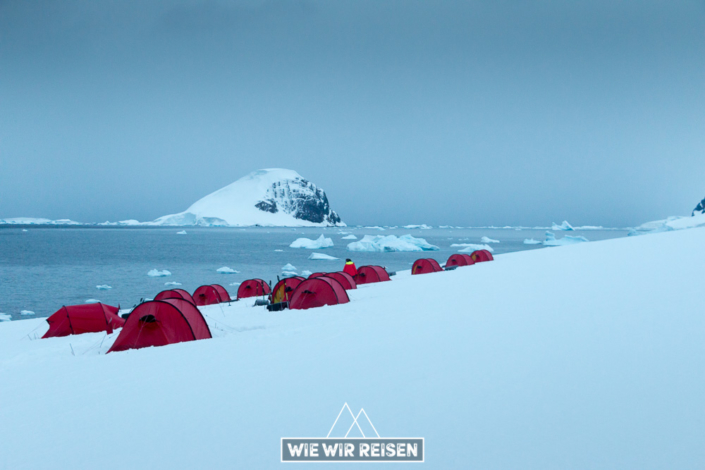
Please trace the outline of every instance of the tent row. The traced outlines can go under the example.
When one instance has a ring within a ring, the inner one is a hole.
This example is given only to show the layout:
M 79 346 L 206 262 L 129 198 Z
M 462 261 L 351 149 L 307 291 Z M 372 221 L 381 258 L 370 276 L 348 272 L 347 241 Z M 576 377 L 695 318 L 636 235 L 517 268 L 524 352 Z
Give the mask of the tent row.
M 487 250 L 478 250 L 469 255 L 461 253 L 454 254 L 450 256 L 445 264 L 445 270 L 455 269 L 459 267 L 473 265 L 477 263 L 491 261 L 494 259 L 491 253 Z M 412 275 L 424 274 L 429 273 L 443 271 L 444 269 L 437 261 L 431 258 L 423 258 L 415 261 L 412 267 Z

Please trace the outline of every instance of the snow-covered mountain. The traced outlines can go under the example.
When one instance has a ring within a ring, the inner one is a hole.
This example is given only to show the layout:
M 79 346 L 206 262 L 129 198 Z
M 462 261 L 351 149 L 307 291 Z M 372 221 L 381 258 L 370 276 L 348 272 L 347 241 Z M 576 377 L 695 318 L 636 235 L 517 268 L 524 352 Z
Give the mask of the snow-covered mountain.
M 163 216 L 150 224 L 157 225 L 243 226 L 261 225 L 266 226 L 325 226 L 344 225 L 337 213 L 331 209 L 325 192 L 293 170 L 281 169 L 264 169 L 253 172 L 229 185 L 197 201 L 184 212 Z

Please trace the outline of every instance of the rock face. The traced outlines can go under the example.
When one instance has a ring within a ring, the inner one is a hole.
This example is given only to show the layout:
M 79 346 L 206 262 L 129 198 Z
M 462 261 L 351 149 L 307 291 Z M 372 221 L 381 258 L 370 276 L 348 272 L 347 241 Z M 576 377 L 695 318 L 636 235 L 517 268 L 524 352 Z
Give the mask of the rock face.
M 153 222 L 157 225 L 245 226 L 259 225 L 272 226 L 324 226 L 345 225 L 336 212 L 332 210 L 325 192 L 293 170 L 279 169 L 266 169 L 256 171 L 217 191 L 199 200 L 182 213 L 164 216 Z
M 705 199 L 703 199 L 695 208 L 692 213 L 693 217 L 694 216 L 697 214 L 705 214 Z

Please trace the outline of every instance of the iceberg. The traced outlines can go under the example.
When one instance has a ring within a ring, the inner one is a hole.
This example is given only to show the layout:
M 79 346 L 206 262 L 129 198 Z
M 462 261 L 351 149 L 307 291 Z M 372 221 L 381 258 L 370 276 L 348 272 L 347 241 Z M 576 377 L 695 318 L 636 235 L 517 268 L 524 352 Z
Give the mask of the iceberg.
M 551 232 L 547 231 L 546 234 L 546 238 L 543 243 L 544 246 L 561 246 L 568 245 L 590 241 L 586 238 L 581 236 L 566 236 L 560 239 L 556 239 L 555 235 Z
M 112 289 L 112 287 L 108 285 L 97 285 L 96 288 L 100 290 L 107 290 Z
M 181 283 L 177 282 L 167 282 L 163 285 L 168 286 L 178 286 L 182 285 Z
M 431 229 L 434 227 L 424 224 L 420 224 L 422 225 L 406 225 L 401 228 L 410 229 Z
M 86 299 L 84 303 L 88 304 L 93 303 L 100 303 L 100 300 L 94 299 Z
M 322 234 L 317 240 L 313 240 L 306 238 L 299 238 L 292 242 L 290 246 L 292 248 L 319 249 L 328 248 L 334 246 L 333 242 L 331 238 L 327 238 Z
M 156 269 L 151 269 L 147 274 L 148 276 L 153 277 L 162 277 L 171 276 L 172 274 L 169 270 L 164 270 L 160 271 Z
M 11 317 L 9 314 L 1 313 L 0 314 L 0 322 L 5 321 L 11 321 Z
M 34 311 L 26 310 L 21 310 L 20 314 L 23 315 L 35 315 L 35 313 Z
M 286 264 L 286 265 L 282 267 L 282 271 L 285 272 L 296 272 L 297 270 L 297 268 L 291 264 L 289 263 Z
M 573 231 L 574 229 L 568 222 L 564 220 L 562 224 L 560 225 L 553 223 L 552 224 L 551 230 L 558 231 Z
M 486 250 L 490 252 L 490 253 L 494 253 L 494 249 L 490 246 L 486 244 L 480 244 L 463 243 L 459 244 L 451 244 L 451 247 L 459 247 L 463 248 L 458 251 L 462 253 L 472 252 L 480 250 Z
M 344 240 L 356 240 L 358 239 L 355 235 L 351 234 L 348 235 L 341 238 Z
M 485 244 L 490 243 L 500 243 L 500 241 L 499 240 L 495 240 L 485 236 L 484 235 L 481 239 L 481 242 Z
M 273 251 L 278 252 L 282 252 L 285 250 L 280 249 L 276 249 Z
M 216 270 L 216 271 L 221 274 L 237 274 L 240 272 L 228 267 L 222 267 Z
M 231 286 L 238 286 L 242 283 L 240 282 L 234 282 L 229 284 Z
M 337 260 L 340 258 L 333 257 L 325 254 L 317 253 L 312 253 L 308 258 L 308 259 L 313 260 Z
M 650 233 L 655 233 L 699 227 L 705 226 L 705 214 L 696 212 L 693 216 L 689 217 L 677 216 L 673 216 L 666 219 L 648 222 L 641 225 L 631 230 L 628 234 L 630 236 L 640 235 Z
M 175 234 L 183 235 L 185 235 L 188 233 L 184 230 L 180 231 Z
M 303 270 L 301 274 L 303 277 L 308 278 L 312 273 L 311 271 L 307 270 Z
M 543 243 L 539 240 L 536 240 L 532 238 L 530 239 L 526 239 L 522 242 L 527 245 L 532 245 L 541 244 Z
M 398 237 L 393 235 L 383 236 L 374 236 L 366 235 L 359 241 L 347 244 L 347 250 L 357 252 L 411 252 L 434 251 L 440 250 L 437 246 L 429 244 L 424 238 L 416 238 L 410 235 L 405 235 Z

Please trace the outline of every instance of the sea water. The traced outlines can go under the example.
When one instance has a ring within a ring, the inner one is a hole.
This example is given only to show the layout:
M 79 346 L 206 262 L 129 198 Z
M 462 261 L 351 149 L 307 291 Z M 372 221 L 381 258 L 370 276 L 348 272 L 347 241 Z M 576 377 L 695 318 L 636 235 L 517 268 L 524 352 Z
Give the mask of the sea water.
M 256 277 L 275 283 L 284 266 L 289 263 L 296 267 L 299 274 L 303 271 L 340 271 L 349 256 L 358 266 L 372 264 L 384 266 L 390 271 L 409 270 L 415 260 L 422 257 L 432 257 L 441 263 L 462 248 L 450 246 L 455 243 L 480 243 L 483 235 L 501 242 L 491 244 L 495 254 L 534 249 L 560 249 L 522 243 L 527 237 L 543 241 L 546 230 L 521 229 L 436 228 L 430 229 L 380 229 L 355 227 L 333 228 L 195 228 L 169 227 L 107 228 L 91 227 L 14 227 L 0 227 L 0 313 L 10 314 L 13 320 L 48 316 L 64 305 L 82 304 L 91 299 L 123 308 L 133 307 L 143 299 L 151 299 L 162 290 L 177 287 L 192 292 L 200 285 L 216 283 L 224 286 L 234 298 L 239 282 Z M 418 252 L 366 253 L 346 251 L 347 244 L 355 241 L 341 238 L 351 233 L 360 239 L 365 235 L 410 235 L 423 238 L 439 247 L 440 251 Z M 322 234 L 334 240 L 334 247 L 316 250 L 288 248 L 292 241 L 301 237 L 316 239 Z M 591 230 L 570 232 L 555 232 L 558 238 L 567 235 L 581 235 L 592 241 L 626 236 L 626 230 Z M 307 259 L 314 252 L 323 253 L 340 259 L 333 261 Z M 172 275 L 165 277 L 151 277 L 146 274 L 153 269 L 170 271 Z M 216 271 L 222 267 L 228 267 L 240 272 L 236 274 L 221 274 Z M 21 310 L 36 312 L 33 316 L 20 315 Z M 108 285 L 112 289 L 98 290 L 98 285 Z M 180 286 L 166 286 L 166 282 L 179 282 Z M 176 232 L 186 230 L 185 236 Z

